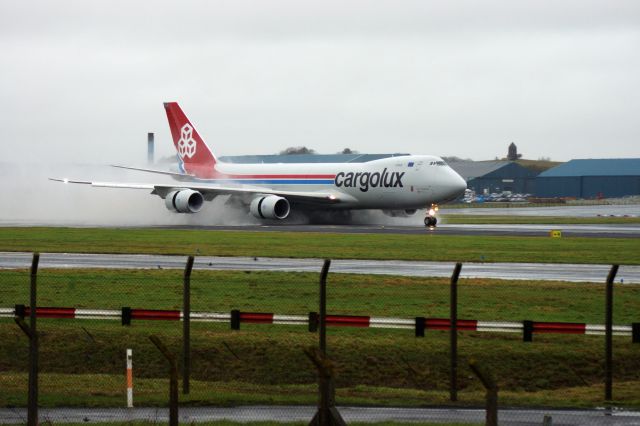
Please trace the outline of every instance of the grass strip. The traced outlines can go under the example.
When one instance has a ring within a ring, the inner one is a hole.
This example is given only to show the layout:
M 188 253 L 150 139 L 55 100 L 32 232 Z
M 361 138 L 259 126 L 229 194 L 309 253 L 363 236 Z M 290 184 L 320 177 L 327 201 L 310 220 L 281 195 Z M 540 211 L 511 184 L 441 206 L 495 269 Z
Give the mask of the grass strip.
M 238 422 L 223 420 L 220 421 L 179 423 L 179 424 L 205 426 L 237 426 L 241 425 L 262 426 L 307 426 L 310 422 L 273 422 L 269 421 L 247 422 L 244 421 Z M 395 426 L 402 425 L 421 426 L 425 425 L 450 426 L 477 426 L 477 423 L 445 423 L 439 422 L 435 423 L 429 422 L 417 422 L 412 420 L 404 423 L 400 422 L 349 422 L 349 425 L 360 426 Z M 111 422 L 101 423 L 92 421 L 91 424 L 102 424 L 112 426 L 147 426 L 151 424 L 156 425 L 157 421 L 141 422 L 143 421 L 135 422 L 126 421 L 122 422 Z M 86 425 L 86 423 L 56 423 L 57 426 L 65 426 Z
M 312 387 L 316 375 L 301 349 L 317 344 L 317 335 L 300 326 L 242 324 L 240 331 L 230 331 L 228 323 L 193 323 L 192 327 L 193 379 L 205 383 L 228 383 L 233 389 L 222 388 L 222 398 L 202 398 L 202 404 L 311 403 L 312 390 L 306 393 L 296 386 Z M 602 397 L 597 391 L 602 381 L 603 336 L 535 335 L 533 343 L 523 343 L 519 334 L 460 332 L 461 373 L 460 382 L 462 390 L 483 395 L 478 383 L 464 365 L 464 360 L 471 356 L 495 372 L 504 395 L 514 394 L 513 404 L 535 401 L 542 405 L 553 405 L 549 400 L 560 398 L 555 406 L 600 404 L 595 395 L 580 402 L 586 391 Z M 448 381 L 448 332 L 428 330 L 425 339 L 414 338 L 412 330 L 329 328 L 329 333 L 330 355 L 339 369 L 338 383 L 349 403 L 417 406 L 443 403 Z M 157 333 L 175 353 L 180 353 L 181 322 L 135 321 L 128 328 L 115 321 L 44 319 L 38 322 L 41 339 L 41 373 L 82 377 L 100 375 L 123 379 L 125 349 L 133 348 L 136 379 L 158 380 L 166 375 L 166 363 L 147 338 Z M 462 279 L 459 286 L 460 318 L 513 321 L 524 319 L 597 323 L 603 322 L 604 294 L 603 284 Z M 40 305 L 117 309 L 123 306 L 162 309 L 181 309 L 181 271 L 143 270 L 43 270 L 39 276 L 39 301 Z M 295 273 L 220 271 L 194 271 L 192 278 L 192 302 L 193 310 L 227 312 L 234 308 L 245 311 L 302 314 L 317 309 L 317 273 Z M 411 317 L 417 316 L 444 317 L 448 315 L 448 280 L 443 278 L 416 278 L 344 275 L 329 275 L 328 306 L 329 313 Z M 0 321 L 0 370 L 13 377 L 0 384 L 0 403 L 8 406 L 20 403 L 11 381 L 27 371 L 27 340 L 9 317 Z M 640 383 L 640 346 L 632 344 L 630 337 L 615 337 L 615 383 Z M 28 301 L 29 274 L 26 270 L 0 270 L 0 303 L 7 307 Z M 615 285 L 614 322 L 627 323 L 637 321 L 640 286 Z M 77 405 L 113 404 L 113 395 L 102 396 L 102 384 L 97 390 L 84 390 L 78 395 Z M 59 386 L 50 404 L 73 403 L 68 390 L 78 386 Z M 615 394 L 621 405 L 635 406 L 637 399 L 632 392 Z M 426 392 L 419 399 L 412 396 L 413 390 Z M 577 388 L 575 399 L 560 396 L 569 395 Z M 398 390 L 394 397 L 386 388 Z
M 222 406 L 264 404 L 314 404 L 317 398 L 315 369 L 301 352 L 303 348 L 314 344 L 317 336 L 306 333 L 268 332 L 251 326 L 236 333 L 222 327 L 211 326 L 206 329 L 197 326 L 194 330 L 192 348 L 193 357 L 192 394 L 181 397 L 181 403 L 196 406 L 218 405 Z M 466 359 L 473 357 L 495 375 L 500 388 L 500 404 L 516 406 L 593 407 L 603 405 L 602 365 L 602 344 L 599 338 L 541 336 L 532 345 L 504 336 L 483 337 L 478 334 L 466 334 L 460 340 L 460 405 L 482 405 L 484 389 L 466 366 Z M 49 407 L 62 406 L 123 406 L 125 399 L 124 355 L 126 347 L 132 348 L 134 356 L 134 393 L 136 406 L 165 406 L 167 402 L 168 372 L 166 362 L 146 337 L 153 331 L 143 325 L 125 330 L 109 331 L 89 329 L 92 339 L 77 327 L 44 327 L 41 345 L 41 405 Z M 345 405 L 430 406 L 448 404 L 448 367 L 447 332 L 432 332 L 426 340 L 383 332 L 371 334 L 331 331 L 328 340 L 329 355 L 336 366 L 337 403 Z M 0 406 L 24 406 L 26 402 L 26 341 L 14 325 L 9 329 L 0 325 L 1 338 L 14 344 L 9 358 L 3 353 L 3 371 L 0 375 Z M 614 405 L 640 408 L 640 382 L 637 349 L 625 339 L 615 339 Z M 177 331 L 166 330 L 160 337 L 174 353 L 180 353 L 181 342 Z
M 609 224 L 631 225 L 640 224 L 640 217 L 569 217 L 547 216 L 535 216 L 475 214 L 475 215 L 451 213 L 443 215 L 441 219 L 441 223 L 452 224 L 517 224 L 526 225 L 531 224 L 554 225 L 562 225 L 575 224 L 579 225 L 596 224 L 604 225 Z
M 307 426 L 309 422 L 247 422 L 235 422 L 227 420 L 221 420 L 212 422 L 198 422 L 197 426 L 236 426 L 240 425 L 263 426 Z M 398 426 L 402 425 L 415 426 L 477 426 L 477 423 L 445 423 L 417 422 L 411 421 L 406 423 L 396 422 L 349 422 L 350 425 L 359 426 Z M 136 426 L 140 425 L 147 426 L 151 424 L 156 425 L 157 421 L 141 422 L 113 422 L 101 423 L 92 421 L 91 424 L 102 424 L 112 426 Z M 56 423 L 57 426 L 65 426 L 86 425 L 86 423 Z M 196 422 L 178 423 L 179 424 L 189 425 L 193 426 Z
M 236 406 L 240 401 L 244 405 L 315 405 L 317 401 L 317 384 L 297 385 L 258 385 L 240 382 L 205 382 L 196 380 L 190 382 L 190 395 L 179 394 L 181 406 Z M 116 375 L 94 374 L 79 375 L 57 374 L 40 374 L 40 406 L 48 408 L 55 407 L 126 407 L 126 391 L 123 377 Z M 397 389 L 385 387 L 357 386 L 336 389 L 337 404 L 364 406 L 370 405 L 394 407 L 399 406 L 428 407 L 452 405 L 447 391 L 439 391 L 412 389 Z M 563 408 L 568 406 L 588 408 L 602 403 L 602 385 L 592 385 L 567 388 L 550 391 L 526 392 L 500 391 L 499 395 L 502 406 L 531 406 Z M 134 404 L 141 407 L 148 406 L 162 407 L 167 406 L 168 379 L 156 379 L 134 378 Z M 28 377 L 23 373 L 0 373 L 0 386 L 5 389 L 6 399 L 0 399 L 0 406 L 25 406 Z M 633 405 L 640 405 L 640 399 L 637 395 L 640 381 L 616 383 L 615 391 L 618 398 L 612 403 L 620 404 L 627 400 Z M 484 402 L 484 391 L 480 389 L 470 389 L 459 392 L 459 406 L 482 406 Z
M 604 284 L 574 283 L 527 280 L 470 279 L 459 279 L 459 314 L 461 318 L 489 321 L 519 321 L 526 319 L 542 321 L 583 322 L 593 324 L 604 324 Z M 39 272 L 38 300 L 40 306 L 72 307 L 86 309 L 119 309 L 124 306 L 147 309 L 182 309 L 182 270 L 154 270 L 46 269 Z M 318 310 L 317 273 L 250 271 L 215 271 L 195 270 L 192 275 L 192 310 L 204 312 L 229 312 L 233 309 L 250 312 L 302 315 Z M 372 275 L 330 274 L 328 282 L 328 313 L 411 318 L 418 316 L 433 317 L 449 317 L 449 279 L 443 278 L 406 277 Z M 0 307 L 10 308 L 17 304 L 29 304 L 29 272 L 25 270 L 0 270 Z M 640 299 L 640 286 L 615 284 L 614 321 L 618 324 L 628 324 L 639 321 Z
M 264 232 L 166 229 L 45 228 L 0 228 L 0 251 L 17 251 L 164 254 L 181 255 L 256 256 L 305 258 L 363 259 L 394 259 L 436 261 L 579 263 L 604 264 L 616 263 L 627 264 L 640 264 L 640 239 L 628 238 L 559 238 L 537 237 L 469 236 L 456 236 L 427 233 L 419 235 L 375 234 L 347 234 L 288 232 Z

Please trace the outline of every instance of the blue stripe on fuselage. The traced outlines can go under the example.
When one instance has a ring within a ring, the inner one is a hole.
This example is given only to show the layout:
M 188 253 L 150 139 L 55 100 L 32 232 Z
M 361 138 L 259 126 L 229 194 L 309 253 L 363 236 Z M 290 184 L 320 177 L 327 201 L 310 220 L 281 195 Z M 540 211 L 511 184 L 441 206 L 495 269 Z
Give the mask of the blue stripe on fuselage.
M 332 185 L 335 181 L 332 179 L 196 179 L 197 181 L 219 183 L 235 183 L 258 184 L 273 184 L 296 185 L 307 185 L 312 184 Z

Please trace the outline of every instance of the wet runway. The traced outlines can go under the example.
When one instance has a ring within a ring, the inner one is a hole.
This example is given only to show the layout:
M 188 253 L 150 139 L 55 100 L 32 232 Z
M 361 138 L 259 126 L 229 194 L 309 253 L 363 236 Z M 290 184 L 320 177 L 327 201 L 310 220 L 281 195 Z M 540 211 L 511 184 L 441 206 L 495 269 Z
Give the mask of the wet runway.
M 527 279 L 601 283 L 605 281 L 610 267 L 605 265 L 516 263 L 464 263 L 460 277 L 467 278 Z M 184 269 L 186 256 L 135 255 L 113 254 L 88 254 L 42 253 L 39 268 L 101 268 L 124 269 Z M 454 262 L 395 261 L 383 260 L 332 260 L 331 273 L 392 275 L 420 277 L 450 277 L 454 267 Z M 195 259 L 194 269 L 209 270 L 271 271 L 280 272 L 320 272 L 323 259 L 304 259 L 253 257 L 222 257 L 202 256 Z M 32 253 L 0 252 L 0 268 L 28 268 L 31 262 Z M 640 284 L 640 265 L 622 265 L 615 281 L 629 284 Z
M 480 208 L 465 208 L 457 209 L 442 207 L 440 223 L 434 231 L 427 230 L 422 223 L 423 214 L 419 211 L 416 215 L 406 218 L 390 218 L 379 212 L 372 212 L 355 215 L 355 224 L 327 225 L 313 225 L 286 221 L 261 224 L 255 219 L 242 216 L 228 217 L 224 220 L 211 215 L 212 211 L 204 212 L 200 215 L 172 215 L 162 209 L 153 211 L 165 219 L 147 215 L 146 219 L 133 215 L 120 215 L 108 218 L 93 214 L 82 219 L 73 219 L 73 215 L 63 218 L 42 220 L 27 216 L 6 217 L 0 218 L 0 226 L 5 227 L 55 226 L 64 227 L 98 227 L 180 229 L 226 230 L 249 231 L 345 233 L 423 235 L 429 234 L 446 235 L 544 236 L 548 236 L 551 230 L 560 230 L 566 237 L 595 237 L 640 238 L 640 224 L 578 225 L 573 224 L 559 225 L 538 224 L 534 225 L 492 224 L 479 225 L 447 224 L 447 215 L 454 216 L 459 214 L 474 215 L 534 216 L 539 217 L 551 216 L 570 217 L 626 216 L 640 217 L 640 204 L 619 205 L 569 206 L 543 207 Z
M 640 217 L 640 204 L 613 204 L 609 205 L 583 205 L 579 206 L 567 205 L 548 207 L 497 207 L 474 207 L 455 209 L 446 209 L 446 204 L 443 208 L 447 214 L 494 215 L 531 216 L 581 217 L 622 216 Z
M 526 426 L 538 426 L 542 424 L 545 416 L 551 416 L 554 425 L 573 426 L 591 425 L 608 426 L 627 426 L 640 424 L 640 412 L 630 411 L 580 410 L 529 409 L 501 409 L 498 413 L 498 418 L 501 425 Z M 484 424 L 485 412 L 479 409 L 431 408 L 344 407 L 337 407 L 345 422 L 392 422 L 471 423 Z M 303 406 L 244 406 L 240 407 L 181 407 L 179 411 L 179 423 L 190 423 L 218 421 L 226 420 L 240 422 L 272 421 L 279 422 L 309 422 L 317 407 Z M 169 422 L 168 410 L 161 408 L 84 408 L 78 409 L 68 408 L 46 409 L 42 407 L 39 411 L 39 419 L 54 423 L 81 423 L 145 421 L 155 424 Z M 0 424 L 26 424 L 26 409 L 6 408 L 0 410 Z

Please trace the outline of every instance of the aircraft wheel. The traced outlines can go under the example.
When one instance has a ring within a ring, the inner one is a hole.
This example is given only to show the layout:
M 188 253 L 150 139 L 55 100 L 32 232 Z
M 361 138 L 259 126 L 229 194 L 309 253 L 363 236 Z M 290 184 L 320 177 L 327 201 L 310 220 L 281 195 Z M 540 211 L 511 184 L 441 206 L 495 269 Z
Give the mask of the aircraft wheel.
M 437 224 L 437 218 L 433 216 L 426 216 L 424 220 L 424 222 L 425 226 L 431 228 L 435 228 Z

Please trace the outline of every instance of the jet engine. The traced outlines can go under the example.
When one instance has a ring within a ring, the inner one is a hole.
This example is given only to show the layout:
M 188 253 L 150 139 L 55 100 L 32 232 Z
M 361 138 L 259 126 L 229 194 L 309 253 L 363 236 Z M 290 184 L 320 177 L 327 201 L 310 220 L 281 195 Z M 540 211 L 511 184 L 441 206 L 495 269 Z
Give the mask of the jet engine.
M 407 209 L 405 210 L 383 210 L 383 213 L 388 216 L 393 217 L 408 217 L 413 215 L 418 211 L 415 209 Z
M 266 196 L 260 196 L 253 199 L 250 205 L 250 211 L 253 216 L 263 219 L 285 219 L 290 214 L 290 205 L 287 199 L 274 195 L 270 195 Z
M 180 213 L 196 213 L 201 210 L 204 203 L 204 197 L 200 192 L 189 189 L 171 191 L 165 198 L 165 204 L 168 209 Z

